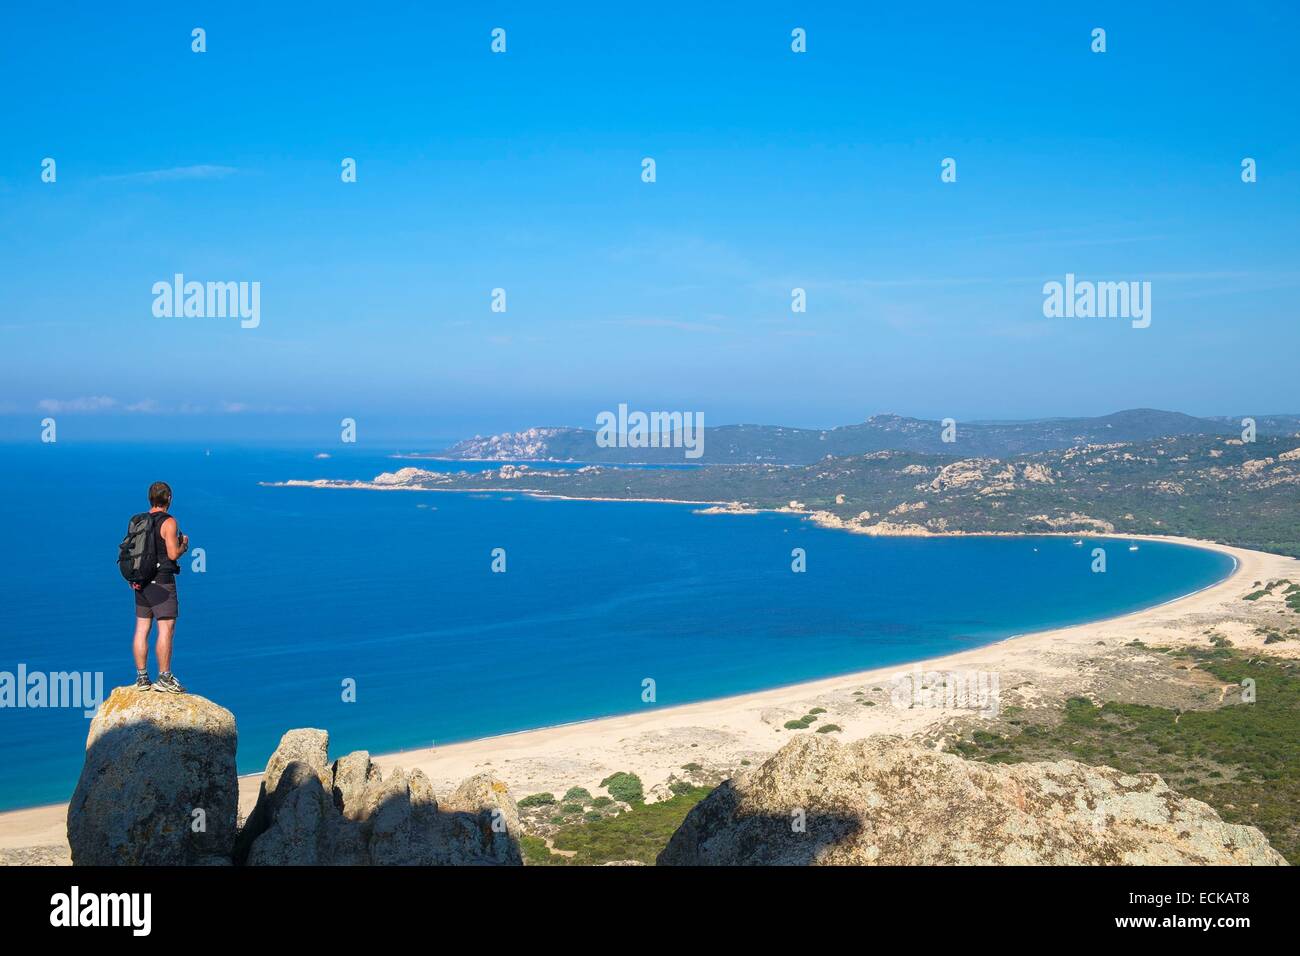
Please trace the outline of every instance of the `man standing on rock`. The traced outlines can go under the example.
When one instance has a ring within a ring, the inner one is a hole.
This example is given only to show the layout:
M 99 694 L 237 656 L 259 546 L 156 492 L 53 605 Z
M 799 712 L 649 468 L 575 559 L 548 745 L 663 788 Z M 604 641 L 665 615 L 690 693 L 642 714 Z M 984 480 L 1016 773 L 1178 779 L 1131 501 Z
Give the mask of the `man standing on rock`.
M 133 650 L 137 672 L 136 690 L 183 694 L 185 690 L 171 671 L 171 659 L 176 621 L 178 614 L 178 600 L 175 575 L 180 571 L 178 560 L 189 548 L 188 536 L 179 533 L 178 522 L 168 513 L 173 493 L 165 482 L 158 481 L 151 485 L 148 492 L 150 507 L 148 514 L 152 521 L 149 533 L 157 535 L 157 571 L 152 581 L 144 584 L 131 584 L 135 591 L 136 617 Z M 149 633 L 155 619 L 157 623 L 156 653 L 160 676 L 156 682 L 150 682 L 147 666 Z

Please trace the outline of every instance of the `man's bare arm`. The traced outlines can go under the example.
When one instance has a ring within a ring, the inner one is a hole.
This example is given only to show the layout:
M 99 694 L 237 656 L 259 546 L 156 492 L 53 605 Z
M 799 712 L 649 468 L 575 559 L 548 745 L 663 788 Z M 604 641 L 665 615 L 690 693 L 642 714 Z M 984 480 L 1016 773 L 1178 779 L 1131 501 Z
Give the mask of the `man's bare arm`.
M 180 558 L 188 548 L 188 535 L 178 535 L 178 524 L 174 518 L 168 517 L 163 523 L 160 531 L 165 543 L 169 559 L 174 561 Z

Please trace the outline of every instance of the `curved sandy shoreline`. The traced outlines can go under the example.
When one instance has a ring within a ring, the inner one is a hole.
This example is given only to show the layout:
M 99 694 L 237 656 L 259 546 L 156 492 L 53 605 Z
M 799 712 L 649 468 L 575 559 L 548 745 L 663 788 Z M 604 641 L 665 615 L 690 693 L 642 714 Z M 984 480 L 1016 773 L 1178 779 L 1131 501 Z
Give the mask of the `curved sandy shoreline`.
M 1206 624 L 1228 627 L 1256 606 L 1240 600 L 1255 582 L 1287 577 L 1300 582 L 1300 560 L 1175 536 L 1109 535 L 1116 538 L 1157 541 L 1208 548 L 1233 557 L 1237 565 L 1221 582 L 1151 608 L 1089 623 L 1019 635 L 987 645 L 929 659 L 720 698 L 378 756 L 375 760 L 385 771 L 396 766 L 421 769 L 441 793 L 467 777 L 487 769 L 507 782 L 517 797 L 543 790 L 562 792 L 572 785 L 596 789 L 601 779 L 619 769 L 638 773 L 649 790 L 692 762 L 726 767 L 758 762 L 791 737 L 782 725 L 816 705 L 827 708 L 825 719 L 841 727 L 841 740 L 879 733 L 908 734 L 924 733 L 954 716 L 970 716 L 975 712 L 883 706 L 862 707 L 856 692 L 881 691 L 895 675 L 913 671 L 998 673 L 1004 695 L 1013 685 L 1021 699 L 1048 696 L 1055 685 L 1086 694 L 1092 666 L 1110 650 L 1129 646 L 1136 638 L 1150 643 L 1205 643 Z M 0 849 L 65 845 L 66 802 L 0 813 Z M 250 810 L 262 775 L 250 774 L 240 778 L 241 813 Z M 1242 624 L 1233 642 L 1249 647 L 1249 628 Z M 1300 654 L 1275 647 L 1269 653 Z

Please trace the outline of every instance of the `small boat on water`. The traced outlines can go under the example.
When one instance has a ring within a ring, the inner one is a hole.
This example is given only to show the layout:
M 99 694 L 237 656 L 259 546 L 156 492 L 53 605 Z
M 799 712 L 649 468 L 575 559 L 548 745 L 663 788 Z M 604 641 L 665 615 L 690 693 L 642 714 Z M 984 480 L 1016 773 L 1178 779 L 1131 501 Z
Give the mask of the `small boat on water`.
M 1079 539 L 1072 542 L 1073 546 L 1080 547 L 1084 543 L 1082 539 Z
M 1128 550 L 1132 552 L 1138 551 L 1139 547 L 1136 543 L 1129 546 Z

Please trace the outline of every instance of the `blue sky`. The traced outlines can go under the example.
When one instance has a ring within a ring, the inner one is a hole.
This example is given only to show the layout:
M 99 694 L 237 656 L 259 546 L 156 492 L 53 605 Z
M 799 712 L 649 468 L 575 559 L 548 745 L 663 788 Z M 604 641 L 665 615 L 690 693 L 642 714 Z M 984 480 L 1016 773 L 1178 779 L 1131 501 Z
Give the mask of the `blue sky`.
M 89 3 L 5 9 L 0 27 L 0 85 L 6 105 L 0 173 L 0 437 L 29 437 L 47 412 L 82 436 L 313 437 L 352 415 L 366 438 L 450 437 L 537 424 L 592 424 L 598 411 L 618 406 L 703 411 L 707 424 L 748 421 L 831 426 L 886 412 L 961 419 L 1091 414 L 1144 405 L 1211 415 L 1297 411 L 1300 186 L 1297 74 L 1300 21 L 1293 4 L 798 4 L 589 6 L 520 4 L 131 4 L 129 11 Z M 1152 281 L 1152 327 L 1138 330 L 1121 320 L 1044 318 L 1042 284 L 1070 273 L 1098 280 Z M 261 282 L 261 322 L 153 317 L 151 285 L 179 272 L 194 280 Z M 808 312 L 790 313 L 790 288 L 807 289 Z M 358 160 L 358 182 L 339 182 L 342 158 Z M 1242 184 L 1240 161 L 1256 158 L 1260 181 Z M 808 53 L 790 52 L 792 28 L 807 29 Z M 940 183 L 942 158 L 957 159 L 957 183 Z M 507 30 L 507 53 L 489 52 L 492 28 Z M 1092 28 L 1107 29 L 1107 53 L 1090 52 Z M 190 52 L 193 27 L 207 29 L 207 53 Z M 489 310 L 492 288 L 506 288 L 508 312 Z M 57 160 L 57 183 L 40 182 L 42 158 Z M 657 183 L 639 178 L 645 156 L 657 160 Z

